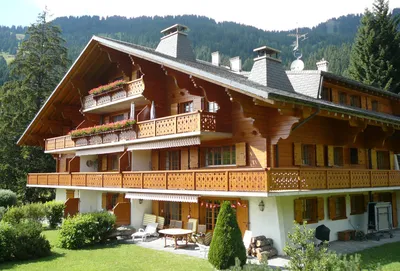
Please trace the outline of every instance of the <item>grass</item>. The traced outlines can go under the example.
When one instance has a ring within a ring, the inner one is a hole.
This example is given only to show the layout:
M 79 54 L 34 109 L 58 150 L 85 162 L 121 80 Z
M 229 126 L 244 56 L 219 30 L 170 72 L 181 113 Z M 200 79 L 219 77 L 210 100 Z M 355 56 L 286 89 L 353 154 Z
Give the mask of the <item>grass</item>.
M 98 271 L 105 270 L 133 270 L 137 271 L 144 270 L 183 270 L 213 270 L 208 261 L 198 258 L 182 255 L 178 255 L 167 252 L 153 250 L 130 244 L 114 244 L 101 245 L 82 250 L 68 250 L 55 247 L 52 248 L 53 255 L 48 257 L 30 261 L 20 262 L 13 262 L 0 265 L 0 270 L 22 270 L 26 271 L 37 270 L 66 270 L 70 271 L 79 270 L 83 270 L 87 271 L 94 270 Z M 58 231 L 44 231 L 44 233 L 53 247 L 57 244 Z
M 374 270 L 379 264 L 383 271 L 395 271 L 400 270 L 400 241 L 395 243 L 391 243 L 387 244 L 381 246 L 368 249 L 362 251 L 357 253 L 361 255 L 361 259 L 363 264 L 363 268 L 370 270 Z

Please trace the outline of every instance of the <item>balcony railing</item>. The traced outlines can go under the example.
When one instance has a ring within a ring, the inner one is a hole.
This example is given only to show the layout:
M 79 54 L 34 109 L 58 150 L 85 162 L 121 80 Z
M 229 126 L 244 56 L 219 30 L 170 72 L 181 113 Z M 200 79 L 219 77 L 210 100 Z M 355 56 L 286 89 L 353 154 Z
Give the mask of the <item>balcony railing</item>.
M 112 172 L 70 173 L 34 173 L 28 174 L 27 184 L 32 185 L 75 186 L 94 187 L 174 190 L 223 191 L 248 192 L 269 192 L 292 191 L 303 191 L 331 189 L 367 188 L 400 186 L 400 171 L 390 170 L 330 169 L 284 169 L 280 168 L 268 170 L 247 168 L 245 169 L 198 170 L 192 171 L 187 170 L 177 171 L 140 171 L 117 173 Z
M 122 86 L 116 87 L 115 89 L 108 92 L 97 95 L 92 94 L 84 97 L 83 100 L 83 110 L 87 110 L 98 106 L 105 105 L 109 103 L 130 97 L 141 94 L 145 90 L 145 86 L 142 78 L 141 78 L 128 82 Z
M 177 134 L 200 131 L 205 131 L 216 132 L 216 114 L 208 112 L 191 112 L 157 119 L 140 122 L 137 123 L 134 127 L 120 130 L 100 133 L 94 135 L 76 138 L 72 140 L 70 135 L 46 139 L 45 149 L 46 151 L 59 150 L 68 148 L 103 144 L 115 142 L 119 142 L 131 140 L 159 136 Z

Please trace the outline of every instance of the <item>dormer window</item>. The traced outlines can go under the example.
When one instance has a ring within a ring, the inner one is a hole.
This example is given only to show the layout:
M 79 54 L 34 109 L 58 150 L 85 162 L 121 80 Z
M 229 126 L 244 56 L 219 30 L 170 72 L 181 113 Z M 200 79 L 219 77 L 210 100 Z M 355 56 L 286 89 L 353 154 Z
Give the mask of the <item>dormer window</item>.
M 180 103 L 179 106 L 179 113 L 186 113 L 193 112 L 193 101 L 188 101 L 190 102 Z
M 321 99 L 324 100 L 328 101 L 332 101 L 331 96 L 332 98 L 332 90 L 331 88 L 323 87 L 321 93 Z
M 379 106 L 378 101 L 374 100 L 371 102 L 371 107 L 372 111 L 378 112 L 378 108 Z

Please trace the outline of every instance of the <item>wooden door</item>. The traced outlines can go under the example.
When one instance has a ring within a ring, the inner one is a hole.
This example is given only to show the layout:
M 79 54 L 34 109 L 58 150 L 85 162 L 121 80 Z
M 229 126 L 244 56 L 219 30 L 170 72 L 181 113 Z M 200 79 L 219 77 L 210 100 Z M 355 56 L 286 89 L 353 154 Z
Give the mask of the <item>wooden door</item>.
M 242 238 L 244 235 L 245 231 L 249 229 L 249 211 L 248 213 L 249 204 L 247 200 L 241 200 L 241 206 L 237 206 L 236 212 L 237 216 L 237 221 L 240 229 L 242 233 Z
M 71 216 L 72 216 L 76 215 L 79 211 L 79 198 L 70 198 L 66 200 L 65 205 L 64 213 L 64 217 Z

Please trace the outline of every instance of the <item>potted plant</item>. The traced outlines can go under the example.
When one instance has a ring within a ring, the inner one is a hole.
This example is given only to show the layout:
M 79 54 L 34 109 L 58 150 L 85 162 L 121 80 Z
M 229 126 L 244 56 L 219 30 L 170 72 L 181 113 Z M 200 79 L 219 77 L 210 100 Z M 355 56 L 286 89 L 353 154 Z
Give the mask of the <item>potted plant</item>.
M 102 94 L 115 90 L 116 88 L 121 86 L 125 84 L 125 81 L 123 80 L 118 80 L 108 84 L 97 87 L 90 90 L 89 93 L 90 94 L 94 95 L 94 96 Z
M 97 134 L 116 131 L 131 127 L 136 124 L 136 120 L 123 120 L 117 122 L 100 125 L 95 126 L 91 127 L 74 130 L 69 133 L 70 134 L 72 139 L 76 138 L 89 136 Z

